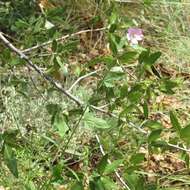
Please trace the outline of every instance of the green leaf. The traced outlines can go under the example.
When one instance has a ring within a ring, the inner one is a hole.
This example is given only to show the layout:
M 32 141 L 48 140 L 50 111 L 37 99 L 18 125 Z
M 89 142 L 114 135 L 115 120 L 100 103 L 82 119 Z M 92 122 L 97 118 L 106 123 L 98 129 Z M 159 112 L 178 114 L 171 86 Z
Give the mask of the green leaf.
M 116 55 L 118 52 L 118 48 L 120 41 L 120 37 L 116 35 L 110 34 L 109 37 L 109 46 L 113 54 Z
M 146 190 L 161 190 L 161 189 L 158 188 L 158 186 L 155 181 L 155 183 L 146 184 L 146 187 L 145 188 Z M 162 190 L 169 190 L 169 189 L 162 189 Z M 176 190 L 172 188 L 172 189 L 170 189 L 170 190 Z
M 159 138 L 162 131 L 162 129 L 157 129 L 155 130 L 154 130 L 149 134 L 148 139 L 149 144 L 150 143 L 158 139 Z
M 79 42 L 80 41 L 75 40 L 77 41 L 70 41 L 66 43 L 62 44 L 59 44 L 58 48 L 57 49 L 58 52 L 61 53 L 66 53 L 75 52 L 73 51 L 77 50 L 77 46 Z
M 143 125 L 143 127 L 147 127 L 152 130 L 159 129 L 163 129 L 163 127 L 161 123 L 153 120 L 150 120 L 146 121 Z
M 112 163 L 107 165 L 105 169 L 104 174 L 107 175 L 114 172 L 123 162 L 123 159 L 118 159 L 120 160 L 116 160 L 112 162 Z
M 10 147 L 18 147 L 18 144 L 17 139 L 18 139 L 17 137 L 19 133 L 19 130 L 17 129 L 11 129 L 13 130 L 9 129 L 5 131 L 2 136 L 5 144 L 9 146 Z
M 147 120 L 149 115 L 148 103 L 146 102 L 144 102 L 143 107 L 144 116 Z
M 116 30 L 118 25 L 114 23 L 115 24 L 111 24 L 109 28 L 109 32 L 112 33 Z
M 141 54 L 140 54 L 138 59 L 139 63 L 139 64 L 143 64 L 145 61 L 145 64 L 148 60 L 150 52 L 149 50 L 145 50 L 147 51 L 142 51 Z
M 61 107 L 57 104 L 50 104 L 46 105 L 46 108 L 49 114 L 53 115 L 61 110 Z
M 58 164 L 53 167 L 52 172 L 53 174 L 52 175 L 54 180 L 61 180 L 62 179 L 62 175 L 63 167 L 61 164 Z
M 132 155 L 130 159 L 130 162 L 135 165 L 139 164 L 144 161 L 145 157 L 145 154 L 143 153 L 139 153 Z
M 112 33 L 117 29 L 118 17 L 117 13 L 114 11 L 113 11 L 109 19 L 109 32 Z
M 27 182 L 27 184 L 25 186 L 25 190 L 37 190 L 33 182 L 31 181 Z
M 97 177 L 99 178 L 93 178 L 95 179 L 91 180 L 89 186 L 90 186 L 90 190 L 106 190 L 102 181 L 101 182 L 101 178 Z
M 77 182 L 74 183 L 70 189 L 71 190 L 84 190 L 83 184 L 82 183 L 77 181 Z
M 143 96 L 145 91 L 144 90 L 142 85 L 136 84 L 138 85 L 133 86 L 128 94 L 128 99 L 129 99 L 131 103 L 135 104 L 140 103 L 141 99 L 142 101 L 142 96 Z
M 70 177 L 71 177 L 79 182 L 80 182 L 80 179 L 76 172 L 77 171 L 72 170 L 71 168 L 67 167 L 68 173 L 66 175 Z
M 104 85 L 108 88 L 114 87 L 115 86 L 115 82 L 120 80 L 123 79 L 123 78 L 125 74 L 121 69 L 121 68 L 119 67 L 113 67 L 111 71 L 110 69 L 110 72 L 106 74 L 104 79 L 103 81 Z M 119 68 L 120 68 L 120 70 L 118 69 Z
M 98 57 L 91 60 L 90 60 L 86 66 L 87 67 L 92 67 L 97 64 L 104 63 L 106 64 L 108 68 L 110 68 L 116 65 L 117 64 L 116 59 L 112 56 L 101 56 L 103 57 Z
M 14 66 L 23 65 L 26 63 L 24 61 L 19 58 L 16 57 L 15 59 L 15 57 L 9 60 L 11 61 L 9 62 L 11 66 Z
M 155 64 L 155 63 L 160 57 L 161 56 L 161 52 L 154 52 L 156 53 L 152 53 L 149 57 L 148 61 L 149 65 L 151 65 Z
M 130 51 L 132 52 L 126 52 L 119 56 L 118 59 L 123 63 L 130 63 L 133 59 L 134 61 L 135 56 L 136 58 L 137 52 Z
M 69 130 L 69 128 L 64 119 L 62 118 L 56 118 L 54 122 L 54 127 L 58 129 L 58 131 L 59 135 L 63 138 L 68 130 Z
M 177 118 L 174 112 L 170 111 L 170 117 L 171 123 L 173 127 L 174 129 L 175 127 L 175 129 L 178 133 L 179 134 L 180 134 L 181 128 L 181 127 L 180 123 L 179 123 Z
M 117 15 L 116 11 L 113 11 L 110 16 L 109 20 L 109 24 L 115 24 L 116 23 L 118 19 L 118 15 Z
M 129 86 L 127 84 L 123 84 L 125 85 L 121 86 L 120 91 L 120 96 L 122 99 L 126 97 L 128 93 Z
M 57 48 L 57 41 L 55 40 L 53 40 L 52 45 L 52 51 L 55 52 L 56 52 Z
M 185 142 L 190 143 L 190 124 L 185 127 L 180 129 L 180 134 L 181 140 L 182 138 Z
M 13 175 L 17 178 L 18 178 L 18 175 L 17 162 L 13 151 L 12 148 L 6 145 L 5 144 L 3 155 L 4 153 L 4 160 L 7 166 Z
M 131 174 L 138 170 L 139 169 L 139 165 L 132 165 L 126 168 L 125 169 L 125 173 L 127 174 Z
M 161 91 L 167 94 L 172 94 L 170 95 L 175 94 L 175 92 L 174 87 L 175 89 L 178 85 L 179 84 L 175 81 L 174 81 L 167 79 L 161 79 L 160 82 L 160 91 Z
M 64 62 L 62 60 L 60 56 L 56 56 L 55 58 L 57 62 L 57 63 L 61 68 L 64 67 Z
M 161 52 L 157 52 L 150 54 L 150 50 L 149 49 L 147 50 L 142 52 L 139 56 L 138 60 L 140 64 L 146 64 L 147 66 L 151 66 L 155 64 L 155 63 L 159 58 L 161 56 Z
M 36 33 L 40 32 L 43 28 L 45 23 L 45 22 L 44 18 L 40 17 L 39 17 L 37 21 L 33 27 L 33 32 Z
M 119 190 L 119 188 L 116 184 L 111 178 L 107 177 L 101 177 L 102 183 L 103 183 L 106 190 Z
M 144 181 L 143 177 L 139 176 L 138 174 L 132 173 L 133 174 L 128 174 L 125 176 L 125 180 L 126 179 L 129 186 L 131 190 L 145 190 L 144 185 Z
M 105 170 L 107 165 L 108 165 L 108 154 L 106 154 L 106 156 L 105 154 L 99 163 L 98 162 L 97 169 L 99 174 L 102 175 L 103 174 Z
M 168 147 L 169 149 L 168 144 L 166 141 L 160 140 L 156 140 L 158 141 L 151 142 L 151 146 L 153 146 L 167 149 Z
M 96 116 L 91 113 L 86 113 L 84 116 L 83 120 L 86 126 L 91 128 L 104 129 L 109 129 L 111 127 L 107 122 L 107 121 L 101 118 L 96 117 Z

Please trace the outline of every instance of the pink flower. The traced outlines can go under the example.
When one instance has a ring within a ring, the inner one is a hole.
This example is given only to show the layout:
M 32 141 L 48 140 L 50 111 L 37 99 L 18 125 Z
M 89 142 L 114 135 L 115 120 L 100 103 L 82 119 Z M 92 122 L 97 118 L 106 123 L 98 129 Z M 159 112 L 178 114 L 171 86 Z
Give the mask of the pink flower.
M 138 45 L 138 42 L 143 40 L 144 37 L 142 29 L 136 28 L 129 28 L 127 34 L 127 38 L 131 46 L 132 45 Z

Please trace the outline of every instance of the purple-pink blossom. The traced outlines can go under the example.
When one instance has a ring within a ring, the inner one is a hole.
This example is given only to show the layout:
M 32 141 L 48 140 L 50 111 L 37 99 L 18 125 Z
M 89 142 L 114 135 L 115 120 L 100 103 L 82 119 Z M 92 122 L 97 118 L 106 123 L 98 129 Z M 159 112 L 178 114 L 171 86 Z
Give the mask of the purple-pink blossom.
M 136 28 L 129 28 L 127 34 L 127 38 L 131 46 L 132 45 L 138 45 L 138 42 L 143 40 L 144 37 L 142 29 Z

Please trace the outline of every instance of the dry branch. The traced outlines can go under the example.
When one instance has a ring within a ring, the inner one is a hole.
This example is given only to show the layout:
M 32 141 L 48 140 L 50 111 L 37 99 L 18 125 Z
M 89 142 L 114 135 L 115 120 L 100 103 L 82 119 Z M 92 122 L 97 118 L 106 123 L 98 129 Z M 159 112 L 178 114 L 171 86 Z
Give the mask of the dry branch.
M 28 67 L 30 67 L 34 69 L 38 74 L 46 80 L 50 82 L 53 86 L 67 96 L 68 98 L 72 100 L 80 106 L 84 103 L 83 102 L 79 100 L 74 96 L 63 88 L 62 85 L 53 80 L 53 79 L 44 73 L 37 65 L 33 64 L 33 62 L 22 52 L 18 49 L 3 36 L 2 32 L 0 32 L 0 40 L 10 49 L 18 55 L 19 55 L 21 59 L 25 60 L 28 64 Z
M 65 94 L 65 95 L 76 103 L 80 106 L 84 105 L 83 104 L 83 102 L 82 102 L 75 97 L 63 88 L 59 83 L 55 82 L 52 78 L 48 76 L 39 68 L 34 64 L 32 62 L 25 54 L 18 49 L 12 44 L 3 36 L 2 32 L 0 32 L 0 40 L 10 49 L 18 55 L 19 55 L 21 59 L 25 60 L 28 64 L 29 67 L 31 67 L 37 72 L 45 79 L 48 81 L 55 87 L 60 91 Z M 115 171 L 115 173 L 117 177 L 122 184 L 123 187 L 129 190 L 131 189 L 128 186 L 117 171 Z M 103 148 L 100 143 L 98 135 L 96 135 L 96 138 L 99 144 L 102 153 L 104 154 L 105 154 L 104 151 L 102 152 Z M 94 109 L 98 111 L 102 111 L 100 110 L 94 106 L 90 106 Z M 84 78 L 83 76 L 82 80 Z M 111 163 L 111 161 L 108 162 Z M 77 82 L 78 84 L 78 81 Z
M 106 27 L 102 27 L 104 28 L 91 29 L 83 30 L 72 34 L 68 34 L 59 38 L 55 39 L 57 42 L 60 41 L 62 41 L 68 38 L 73 37 L 79 35 L 83 33 L 94 32 L 102 31 L 106 29 Z M 32 47 L 21 51 L 23 53 L 27 53 L 31 51 L 35 50 L 48 45 L 51 44 L 53 44 L 51 43 L 55 40 L 50 40 L 41 44 L 36 45 Z

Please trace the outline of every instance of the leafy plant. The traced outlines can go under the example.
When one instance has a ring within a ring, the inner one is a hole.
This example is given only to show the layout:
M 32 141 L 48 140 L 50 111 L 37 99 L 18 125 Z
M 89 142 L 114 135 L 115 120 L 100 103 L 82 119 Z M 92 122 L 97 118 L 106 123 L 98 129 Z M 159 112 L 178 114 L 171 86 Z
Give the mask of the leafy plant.
M 125 8 L 124 4 L 113 1 L 91 1 L 85 0 L 64 2 L 60 1 L 16 1 L 4 1 L 0 6 L 0 21 L 1 27 L 0 40 L 8 47 L 0 46 L 1 53 L 0 58 L 0 83 L 1 87 L 0 98 L 0 123 L 1 127 L 0 134 L 0 152 L 2 156 L 0 172 L 0 183 L 10 188 L 16 184 L 17 189 L 72 189 L 81 190 L 86 189 L 95 190 L 126 189 L 130 190 L 165 189 L 175 181 L 176 185 L 178 180 L 189 187 L 189 182 L 171 177 L 172 173 L 166 172 L 164 167 L 160 169 L 162 161 L 167 161 L 163 165 L 170 164 L 167 171 L 176 166 L 172 171 L 178 172 L 185 168 L 184 162 L 189 169 L 189 156 L 186 148 L 189 144 L 190 126 L 180 120 L 178 111 L 165 110 L 163 100 L 163 107 L 159 108 L 160 97 L 172 97 L 179 86 L 179 81 L 163 74 L 159 66 L 160 61 L 164 56 L 159 49 L 147 47 L 145 37 L 145 45 L 141 42 L 143 37 L 142 29 L 138 29 L 136 21 L 127 19 L 120 10 Z M 183 163 L 175 163 L 168 155 L 169 149 L 175 149 L 174 154 L 180 152 Z M 154 1 L 143 1 L 141 5 L 147 8 Z M 165 127 L 169 116 L 172 128 Z M 131 34 L 127 33 L 129 29 L 135 33 Z M 150 179 L 150 174 L 154 176 Z

